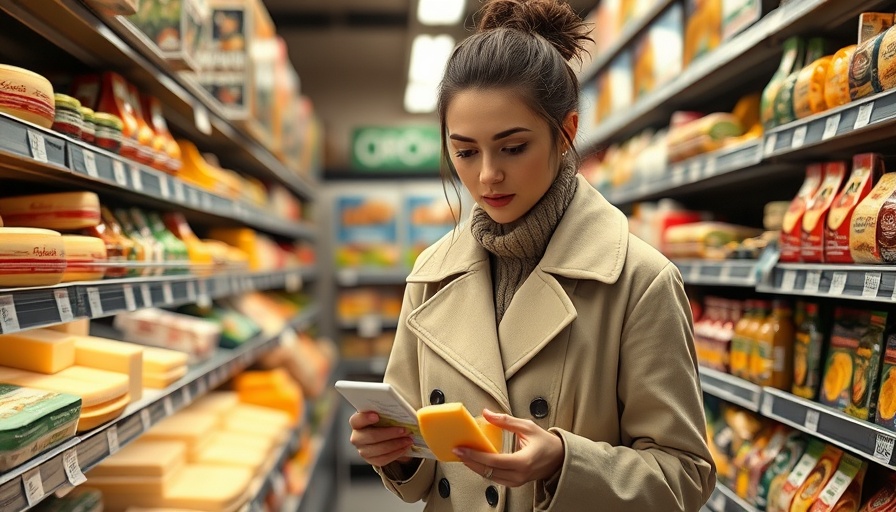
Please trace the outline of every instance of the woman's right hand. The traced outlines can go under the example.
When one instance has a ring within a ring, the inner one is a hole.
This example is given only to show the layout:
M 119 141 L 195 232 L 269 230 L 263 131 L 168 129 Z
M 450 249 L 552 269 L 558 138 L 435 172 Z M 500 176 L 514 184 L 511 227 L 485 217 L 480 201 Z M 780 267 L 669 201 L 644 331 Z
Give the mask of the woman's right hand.
M 358 451 L 359 455 L 368 463 L 374 466 L 382 467 L 396 461 L 404 464 L 412 460 L 404 455 L 412 445 L 413 441 L 407 429 L 400 427 L 377 427 L 373 426 L 379 421 L 379 416 L 372 412 L 357 412 L 350 417 L 349 421 L 352 431 L 350 441 Z

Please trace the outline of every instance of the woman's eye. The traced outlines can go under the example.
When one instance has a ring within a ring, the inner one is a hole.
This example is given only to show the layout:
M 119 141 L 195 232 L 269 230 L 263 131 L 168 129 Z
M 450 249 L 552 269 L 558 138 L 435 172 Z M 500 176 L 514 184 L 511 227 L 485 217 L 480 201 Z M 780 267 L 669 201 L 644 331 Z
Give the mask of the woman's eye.
M 516 155 L 522 153 L 526 149 L 527 145 L 528 144 L 521 144 L 519 145 L 505 148 L 505 152 L 506 152 L 511 155 Z
M 463 158 L 467 158 L 473 155 L 474 154 L 474 150 L 468 149 L 466 150 L 459 150 L 455 153 L 455 157 L 463 159 Z

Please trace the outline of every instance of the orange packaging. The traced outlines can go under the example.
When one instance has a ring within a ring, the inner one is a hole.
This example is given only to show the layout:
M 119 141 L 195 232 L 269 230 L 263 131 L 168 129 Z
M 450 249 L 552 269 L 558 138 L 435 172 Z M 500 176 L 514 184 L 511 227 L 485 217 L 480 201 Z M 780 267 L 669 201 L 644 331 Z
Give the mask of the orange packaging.
M 843 451 L 833 446 L 827 445 L 824 451 L 813 469 L 795 492 L 792 503 L 790 508 L 790 512 L 807 512 L 814 503 L 833 476 L 843 456 Z
M 781 254 L 779 260 L 783 262 L 797 262 L 801 261 L 802 222 L 808 201 L 817 192 L 822 180 L 823 168 L 822 164 L 812 164 L 807 167 L 806 177 L 796 196 L 791 202 L 789 207 L 784 216 L 780 238 L 780 246 Z
M 128 85 L 129 103 L 131 104 L 138 127 L 137 135 L 138 149 L 138 161 L 159 170 L 163 170 L 162 165 L 166 157 L 160 150 L 161 148 L 157 141 L 157 136 L 150 124 L 146 121 L 140 101 L 140 93 L 132 83 Z
M 120 75 L 113 72 L 106 72 L 101 75 L 90 75 L 78 77 L 72 85 L 72 96 L 76 97 L 83 105 L 93 109 L 98 113 L 110 113 L 122 119 L 122 142 L 120 153 L 123 157 L 138 161 L 144 162 L 149 153 L 141 154 L 139 150 L 138 137 L 139 127 L 134 108 L 131 103 L 128 82 Z
M 861 491 L 868 464 L 858 457 L 845 453 L 841 459 L 835 475 L 829 481 L 822 490 L 817 493 L 817 497 L 809 512 L 854 512 L 858 510 L 861 500 Z
M 141 106 L 145 120 L 150 126 L 156 134 L 162 145 L 161 150 L 164 154 L 164 162 L 162 170 L 173 175 L 177 175 L 182 165 L 182 158 L 179 146 L 170 132 L 162 112 L 161 104 L 157 98 L 146 94 L 141 94 L 140 99 Z M 158 145 L 158 140 L 153 142 Z
M 824 230 L 828 212 L 846 177 L 846 164 L 842 162 L 829 162 L 824 165 L 824 179 L 813 197 L 807 202 L 806 209 L 803 217 L 801 239 L 801 258 L 803 262 L 824 262 Z
M 867 196 L 884 172 L 884 165 L 881 155 L 873 153 L 866 153 L 853 156 L 853 170 L 843 189 L 836 197 L 831 205 L 825 225 L 825 240 L 824 261 L 830 263 L 850 263 L 854 261 L 850 252 L 849 243 L 850 229 L 853 212 L 858 204 Z

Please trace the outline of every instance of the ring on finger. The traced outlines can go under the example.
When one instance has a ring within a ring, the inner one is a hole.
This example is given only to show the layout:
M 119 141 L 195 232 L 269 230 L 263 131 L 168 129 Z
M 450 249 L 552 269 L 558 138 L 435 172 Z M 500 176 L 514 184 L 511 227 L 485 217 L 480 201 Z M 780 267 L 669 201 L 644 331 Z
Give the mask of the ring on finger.
M 491 479 L 493 472 L 493 468 L 486 466 L 486 470 L 483 476 L 486 479 Z

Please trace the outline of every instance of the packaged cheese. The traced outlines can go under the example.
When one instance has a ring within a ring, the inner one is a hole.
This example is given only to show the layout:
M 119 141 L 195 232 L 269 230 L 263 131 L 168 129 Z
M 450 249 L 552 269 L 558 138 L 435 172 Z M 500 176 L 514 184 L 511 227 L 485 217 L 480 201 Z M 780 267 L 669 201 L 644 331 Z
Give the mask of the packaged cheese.
M 896 209 L 896 173 L 885 173 L 868 195 L 858 204 L 853 213 L 850 228 L 850 253 L 854 261 L 858 263 L 877 263 L 896 260 L 896 224 L 887 219 L 892 219 Z
M 866 12 L 859 15 L 859 25 L 857 37 L 858 44 L 861 44 L 874 38 L 890 28 L 894 25 L 894 13 Z
M 812 63 L 822 58 L 825 54 L 825 40 L 821 38 L 813 38 L 808 41 L 805 54 L 798 56 L 794 69 L 782 82 L 774 101 L 775 119 L 775 125 L 778 126 L 792 122 L 796 119 L 795 104 L 795 94 L 797 81 L 800 72 L 806 64 Z
M 0 64 L 0 111 L 20 119 L 30 122 L 48 129 L 52 126 L 55 116 L 54 90 L 51 83 L 44 77 L 31 71 L 18 67 Z
M 866 153 L 853 156 L 853 168 L 849 178 L 841 191 L 832 202 L 825 224 L 824 243 L 824 261 L 828 263 L 852 263 L 853 259 L 850 252 L 849 241 L 850 231 L 853 212 L 857 206 L 870 192 L 884 171 L 882 156 L 874 153 Z
M 784 216 L 779 243 L 781 253 L 779 258 L 781 262 L 796 262 L 801 261 L 801 251 L 803 218 L 808 202 L 816 193 L 821 184 L 823 173 L 823 166 L 819 164 L 812 164 L 807 167 L 806 177 L 796 196 L 791 202 L 789 207 Z
M 874 74 L 874 64 L 875 59 L 874 50 L 876 42 L 880 35 L 872 39 L 868 40 L 857 46 L 850 60 L 848 79 L 850 95 L 850 99 L 854 101 L 865 97 L 872 94 L 875 91 L 872 83 L 872 77 Z
M 105 269 L 103 265 L 106 261 L 106 244 L 101 238 L 77 235 L 62 235 L 66 256 L 66 269 L 61 282 L 89 281 L 102 279 L 105 273 Z
M 186 464 L 186 444 L 180 441 L 153 440 L 140 437 L 124 447 L 118 452 L 103 460 L 96 466 L 90 470 L 89 476 L 92 480 L 97 477 L 163 477 L 167 474 L 175 473 Z
M 0 365 L 35 372 L 47 374 L 53 374 L 75 365 L 75 338 L 71 335 L 48 329 L 34 329 L 17 333 L 0 335 Z
M 417 410 L 417 415 L 421 433 L 428 446 L 438 459 L 443 462 L 460 461 L 452 450 L 458 447 L 465 447 L 488 453 L 499 453 L 503 447 L 503 431 L 483 419 L 475 419 L 462 403 L 455 402 L 423 407 Z
M 874 59 L 872 82 L 875 92 L 881 92 L 889 90 L 896 87 L 896 30 L 890 28 L 875 40 Z
M 790 512 L 807 512 L 810 507 L 814 504 L 824 488 L 833 476 L 843 455 L 843 451 L 838 448 L 831 446 L 827 446 L 810 474 L 808 474 L 805 480 L 797 490 L 794 496 Z
M 763 91 L 761 105 L 761 119 L 765 129 L 770 129 L 777 126 L 775 111 L 775 102 L 784 82 L 790 74 L 802 67 L 803 57 L 805 50 L 805 41 L 798 37 L 791 37 L 784 42 L 782 59 L 777 70 Z
M 75 338 L 75 363 L 80 366 L 121 373 L 127 375 L 129 380 L 128 393 L 133 401 L 141 400 L 143 393 L 143 347 L 119 341 L 87 336 L 80 336 Z
M 44 229 L 2 227 L 0 231 L 0 287 L 31 286 L 48 286 L 58 284 L 61 280 L 66 266 L 64 247 L 62 238 L 58 232 Z
M 884 348 L 884 355 L 882 367 L 878 400 L 875 416 L 875 420 L 877 424 L 889 429 L 896 431 L 896 334 L 890 333 L 887 337 L 886 344 Z
M 125 340 L 143 345 L 176 350 L 188 354 L 192 362 L 198 362 L 209 358 L 217 348 L 221 332 L 220 326 L 212 322 L 181 314 L 155 308 L 147 308 L 136 311 L 115 315 L 114 326 L 121 331 Z M 151 373 L 167 373 L 171 369 L 162 371 L 151 371 Z
M 794 112 L 798 120 L 824 111 L 827 107 L 824 95 L 824 90 L 828 69 L 832 60 L 832 56 L 825 56 L 810 63 L 799 72 L 795 83 L 793 100 L 794 104 Z
M 98 196 L 92 192 L 65 192 L 57 193 L 0 198 L 0 214 L 7 226 L 38 228 L 53 230 L 77 230 L 96 226 L 100 221 L 100 206 Z
M 831 512 L 835 510 L 839 512 L 857 511 L 860 505 L 862 484 L 868 467 L 868 463 L 859 458 L 848 453 L 844 453 L 835 474 L 817 495 L 817 499 L 811 507 L 809 512 Z
M 8 384 L 0 384 L 0 471 L 5 472 L 29 460 L 37 454 L 74 436 L 80 410 L 81 401 L 79 397 L 67 394 L 27 388 Z
M 825 224 L 830 207 L 840 190 L 846 175 L 846 164 L 842 162 L 829 162 L 824 165 L 824 177 L 821 184 L 815 194 L 808 200 L 803 218 L 801 238 L 801 261 L 806 262 L 823 262 L 825 244 L 824 235 Z
M 831 109 L 851 102 L 849 84 L 849 67 L 852 56 L 858 45 L 849 45 L 837 51 L 833 56 L 827 70 L 825 80 L 824 95 L 826 107 Z

